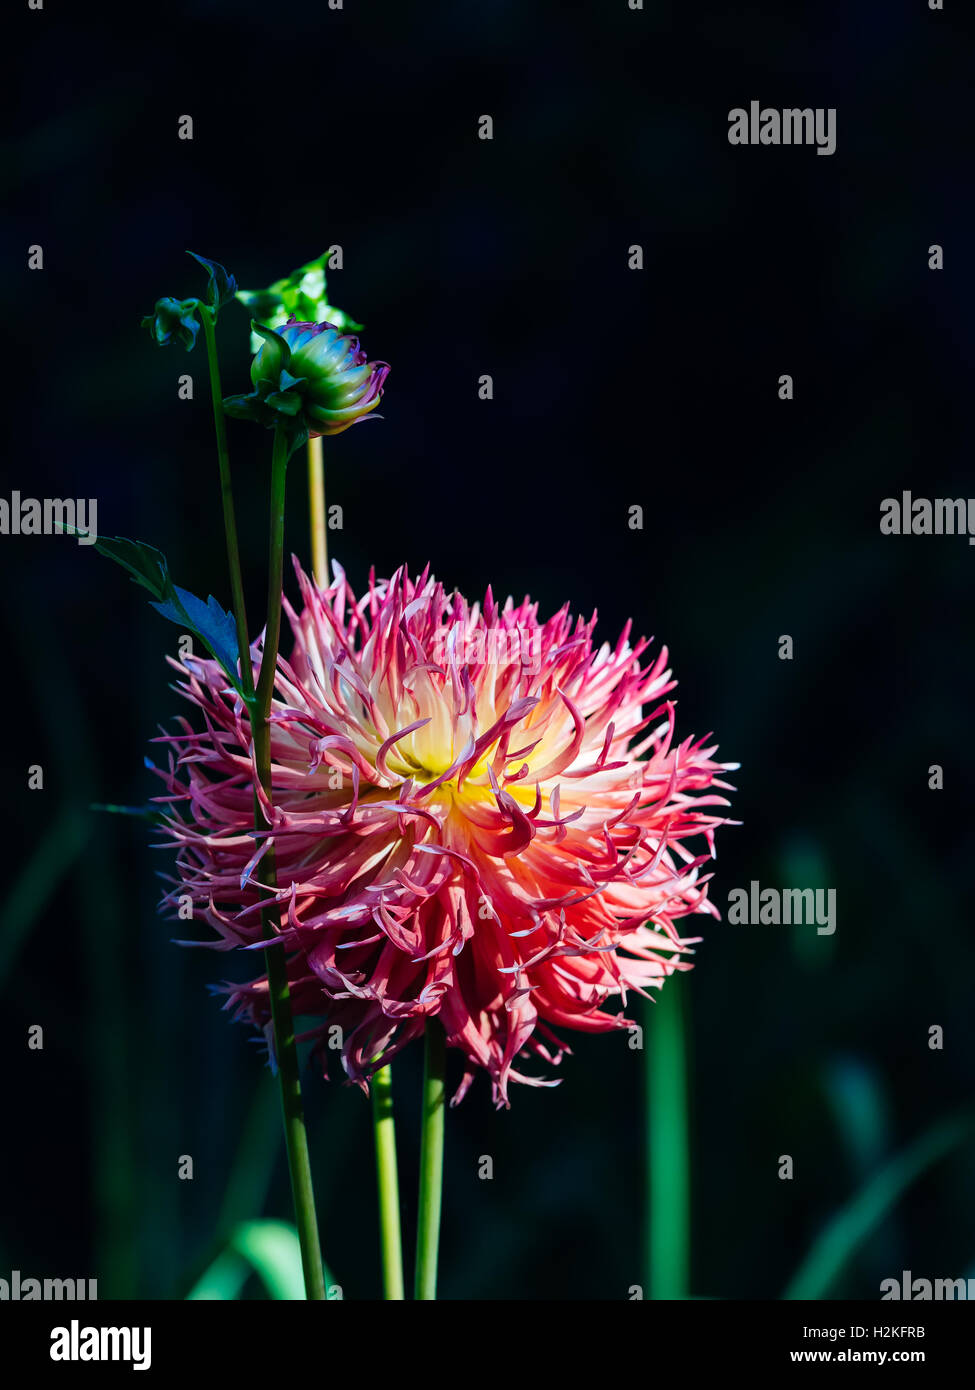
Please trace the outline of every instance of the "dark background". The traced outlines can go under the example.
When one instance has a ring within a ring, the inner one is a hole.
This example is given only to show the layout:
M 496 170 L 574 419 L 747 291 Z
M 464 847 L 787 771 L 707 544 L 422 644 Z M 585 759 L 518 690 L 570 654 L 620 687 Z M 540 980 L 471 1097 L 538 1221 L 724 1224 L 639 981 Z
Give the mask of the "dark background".
M 714 900 L 747 883 L 837 888 L 838 931 L 710 924 L 682 993 L 689 1017 L 694 1295 L 776 1298 L 826 1220 L 881 1164 L 971 1098 L 973 947 L 970 904 L 973 551 L 962 538 L 881 536 L 878 504 L 887 496 L 966 497 L 971 489 L 971 45 L 960 32 L 961 4 L 680 4 L 404 3 L 145 3 L 112 10 L 48 3 L 9 17 L 2 174 L 5 331 L 3 495 L 98 497 L 99 532 L 140 537 L 165 549 L 179 583 L 229 602 L 203 351 L 157 350 L 138 324 L 157 298 L 203 290 L 185 247 L 224 262 L 248 288 L 267 283 L 337 242 L 346 266 L 328 277 L 332 300 L 363 323 L 366 349 L 393 364 L 379 423 L 326 443 L 328 500 L 344 506 L 345 530 L 330 541 L 355 586 L 406 561 L 477 597 L 486 587 L 599 616 L 610 640 L 627 617 L 672 648 L 681 734 L 716 732 L 724 757 L 742 762 L 733 810 L 744 826 L 719 833 Z M 156 727 L 179 710 L 163 659 L 176 637 L 115 568 L 64 538 L 0 537 L 4 606 L 3 1198 L 0 1202 L 0 1272 L 99 1278 L 100 1296 L 182 1297 L 232 1218 L 290 1213 L 274 1093 L 256 1048 L 205 992 L 234 962 L 177 948 L 154 907 L 161 856 L 142 822 L 90 814 L 90 802 L 142 803 L 155 789 L 141 762 Z M 641 1058 L 621 1036 L 579 1037 L 555 1091 L 515 1090 L 511 1111 L 495 1114 L 483 1078 L 448 1120 L 442 1296 L 622 1298 L 641 1279 L 644 1170 Z M 358 1091 L 305 1075 L 325 1258 L 350 1299 L 379 1293 L 369 1107 Z M 884 1276 L 963 1277 L 975 1264 L 972 1147 L 941 1162 L 912 1186 L 831 1291 L 873 1299 Z M 727 111 L 755 98 L 765 105 L 837 107 L 837 152 L 729 146 Z M 230 423 L 250 612 L 262 596 L 269 434 Z M 415 1048 L 396 1065 L 400 1160 L 409 1243 L 413 1220 L 420 1058 Z M 218 327 L 226 392 L 247 390 L 247 317 L 232 305 Z M 289 545 L 308 560 L 301 461 L 290 477 Z M 44 1025 L 44 1052 L 26 1051 L 26 1027 Z M 195 1157 L 194 1182 L 176 1181 L 178 1155 Z M 177 400 L 180 373 L 193 373 L 196 400 Z M 795 401 L 777 399 L 779 374 L 795 376 Z M 480 114 L 494 116 L 494 142 L 475 138 Z M 44 765 L 44 791 L 26 790 L 31 763 Z M 494 1156 L 495 1181 L 477 1180 L 480 1154 Z M 44 245 L 44 271 L 25 268 L 32 243 Z M 644 246 L 644 271 L 626 269 L 630 244 Z M 494 376 L 494 401 L 476 399 L 480 374 Z M 179 115 L 194 116 L 193 142 L 176 138 Z M 943 273 L 926 265 L 933 242 L 946 248 Z M 777 1179 L 782 1153 L 795 1157 L 795 1181 Z M 927 789 L 932 763 L 944 765 L 944 791 Z M 944 1051 L 926 1046 L 932 1024 L 945 1028 Z M 639 503 L 646 529 L 628 530 L 628 507 Z M 782 633 L 795 641 L 793 662 L 777 659 Z

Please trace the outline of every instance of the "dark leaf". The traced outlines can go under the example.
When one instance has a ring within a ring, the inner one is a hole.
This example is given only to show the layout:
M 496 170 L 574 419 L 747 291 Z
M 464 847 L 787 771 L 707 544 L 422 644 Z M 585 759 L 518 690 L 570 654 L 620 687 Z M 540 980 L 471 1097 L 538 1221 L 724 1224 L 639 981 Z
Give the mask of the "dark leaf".
M 157 549 L 147 544 L 121 537 L 109 538 L 100 537 L 95 543 L 96 549 L 126 569 L 134 581 L 146 589 L 157 599 L 163 599 L 172 589 L 166 557 Z
M 100 552 L 127 570 L 134 582 L 147 590 L 153 597 L 152 607 L 162 615 L 199 639 L 221 665 L 236 690 L 243 693 L 237 671 L 238 647 L 234 618 L 211 595 L 206 602 L 172 583 L 166 558 L 156 547 L 124 538 L 98 538 L 94 545 Z M 69 532 L 76 529 L 65 527 Z
M 238 648 L 235 622 L 232 614 L 225 610 L 211 594 L 205 602 L 184 589 L 174 585 L 172 596 L 165 602 L 156 602 L 151 605 L 165 617 L 181 626 L 186 627 L 203 641 L 213 656 L 236 682 Z

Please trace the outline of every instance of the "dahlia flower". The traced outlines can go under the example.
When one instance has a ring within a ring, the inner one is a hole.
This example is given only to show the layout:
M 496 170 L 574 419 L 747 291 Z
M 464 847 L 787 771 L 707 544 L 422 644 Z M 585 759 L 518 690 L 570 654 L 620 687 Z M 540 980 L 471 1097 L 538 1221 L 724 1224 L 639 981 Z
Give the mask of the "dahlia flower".
M 328 589 L 318 589 L 295 562 L 302 604 L 284 606 L 295 638 L 290 660 L 279 658 L 272 714 L 272 798 L 259 792 L 247 711 L 215 661 L 188 656 L 173 663 L 203 728 L 180 719 L 180 732 L 156 740 L 169 745 L 164 815 L 167 844 L 177 846 L 177 874 L 164 901 L 172 909 L 185 894 L 214 932 L 217 949 L 262 949 L 257 865 L 264 841 L 253 829 L 253 792 L 261 794 L 276 854 L 281 947 L 286 953 L 295 1015 L 310 1016 L 323 1070 L 338 1037 L 346 1076 L 361 1085 L 436 1016 L 467 1063 L 454 1103 L 465 1093 L 479 1067 L 490 1075 L 496 1104 L 508 1105 L 509 1083 L 556 1084 L 522 1070 L 526 1056 L 554 1065 L 567 1050 L 554 1029 L 599 1032 L 633 1027 L 613 1006 L 691 967 L 681 919 L 714 911 L 702 866 L 713 856 L 726 770 L 703 739 L 676 741 L 667 648 L 648 658 L 648 640 L 631 641 L 629 623 L 614 646 L 594 644 L 595 618 L 574 620 L 566 607 L 542 623 L 531 601 L 497 605 L 489 588 L 482 606 L 445 591 L 426 570 L 413 580 L 403 568 L 356 599 L 340 568 Z M 268 979 L 227 987 L 227 1007 L 269 1033 Z
M 278 331 L 254 323 L 255 331 L 265 340 L 251 364 L 251 377 L 255 390 L 249 394 L 227 398 L 223 403 L 228 413 L 236 417 L 254 419 L 270 427 L 281 422 L 299 429 L 305 426 L 311 436 L 331 436 L 342 432 L 377 408 L 390 367 L 385 362 L 369 362 L 356 337 L 341 332 L 334 324 L 298 322 L 292 319 Z

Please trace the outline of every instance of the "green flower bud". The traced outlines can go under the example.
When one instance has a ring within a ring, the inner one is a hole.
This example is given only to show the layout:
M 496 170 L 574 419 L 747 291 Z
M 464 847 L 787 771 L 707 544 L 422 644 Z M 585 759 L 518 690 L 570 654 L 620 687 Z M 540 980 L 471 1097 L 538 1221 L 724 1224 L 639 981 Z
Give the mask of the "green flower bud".
M 145 316 L 142 321 L 142 326 L 148 329 L 151 335 L 160 346 L 168 346 L 173 340 L 180 342 L 189 352 L 194 347 L 200 324 L 197 315 L 200 305 L 196 298 L 180 301 L 170 297 L 166 297 L 157 301 L 153 314 Z
M 292 435 L 328 436 L 341 433 L 373 411 L 380 401 L 389 366 L 383 362 L 369 362 L 356 337 L 342 333 L 334 324 L 290 322 L 278 332 L 254 323 L 254 329 L 264 341 L 250 368 L 254 392 L 224 400 L 225 411 L 234 417 L 255 420 L 269 427 L 285 424 Z

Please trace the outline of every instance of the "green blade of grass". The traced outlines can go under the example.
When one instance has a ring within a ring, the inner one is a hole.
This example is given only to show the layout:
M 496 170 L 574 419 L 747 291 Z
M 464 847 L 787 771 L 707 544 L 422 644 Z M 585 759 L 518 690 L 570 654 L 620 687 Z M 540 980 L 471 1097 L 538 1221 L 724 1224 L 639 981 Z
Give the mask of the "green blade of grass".
M 186 1296 L 189 1301 L 234 1301 L 238 1299 L 253 1268 L 233 1250 L 224 1249 L 207 1268 L 204 1273 Z
M 282 1146 L 282 1138 L 279 1120 L 280 1099 L 269 1070 L 262 1070 L 252 1081 L 252 1095 L 239 1141 L 237 1145 L 217 1221 L 218 1234 L 225 1237 L 246 1219 L 260 1213 L 264 1208 L 276 1161 Z
M 829 1060 L 820 1071 L 821 1084 L 848 1156 L 859 1179 L 881 1162 L 889 1146 L 889 1106 L 876 1070 L 856 1057 L 837 1057 Z
M 904 1191 L 930 1167 L 956 1146 L 975 1134 L 975 1116 L 967 1114 L 941 1122 L 879 1170 L 844 1207 L 837 1212 L 815 1239 L 806 1257 L 782 1294 L 788 1300 L 811 1300 L 823 1298 L 859 1245 L 879 1224 Z
M 0 908 L 0 984 L 1 988 L 34 924 L 52 898 L 86 842 L 90 831 L 90 825 L 74 806 L 67 805 L 61 809 L 37 844 Z
M 238 1298 L 251 1272 L 258 1274 L 271 1300 L 304 1301 L 306 1297 L 300 1245 L 296 1229 L 290 1224 L 272 1220 L 256 1220 L 242 1223 L 236 1227 L 223 1251 L 219 1254 L 187 1296 L 187 1300 L 233 1300 Z M 333 1282 L 327 1268 L 325 1274 L 326 1287 Z
M 133 1159 L 134 1129 L 129 1068 L 135 1037 L 124 970 L 125 912 L 120 898 L 115 846 L 105 836 L 91 835 L 88 808 L 99 781 L 98 755 L 84 701 L 75 683 L 75 671 L 48 613 L 41 604 L 31 616 L 29 653 L 24 629 L 7 613 L 8 649 L 23 652 L 21 667 L 29 674 L 35 709 L 46 736 L 44 755 L 57 769 L 66 799 L 86 826 L 85 852 L 76 854 L 71 865 L 71 899 L 78 922 L 84 971 L 78 985 L 85 992 L 84 1044 L 90 1091 L 90 1165 L 94 1236 L 93 1265 L 97 1270 L 103 1298 L 135 1297 L 140 1269 L 133 1233 L 139 1229 L 136 1168 Z

